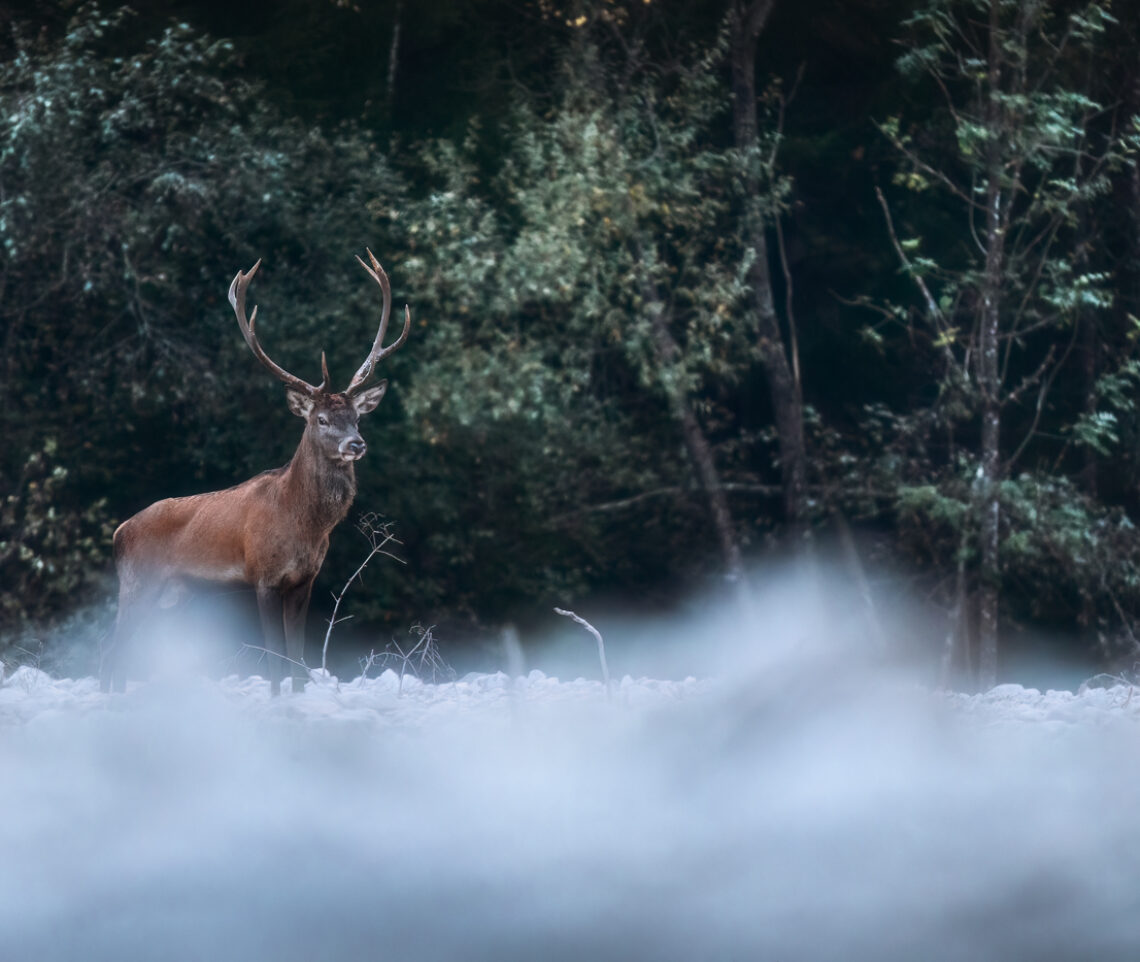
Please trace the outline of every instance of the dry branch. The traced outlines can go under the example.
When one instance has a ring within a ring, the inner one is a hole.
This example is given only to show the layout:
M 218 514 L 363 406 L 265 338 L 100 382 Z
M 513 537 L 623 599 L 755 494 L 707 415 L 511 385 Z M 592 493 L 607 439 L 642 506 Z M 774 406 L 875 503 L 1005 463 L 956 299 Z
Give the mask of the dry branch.
M 612 699 L 612 691 L 603 638 L 599 632 L 587 621 L 571 611 L 556 607 L 552 610 L 559 615 L 570 618 L 591 633 L 596 640 L 597 644 L 603 679 L 608 699 Z

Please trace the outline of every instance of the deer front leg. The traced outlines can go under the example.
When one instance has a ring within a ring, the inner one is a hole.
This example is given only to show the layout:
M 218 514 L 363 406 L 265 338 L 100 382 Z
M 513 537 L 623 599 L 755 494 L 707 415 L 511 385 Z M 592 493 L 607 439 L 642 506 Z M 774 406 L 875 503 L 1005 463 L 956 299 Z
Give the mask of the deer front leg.
M 283 608 L 285 635 L 288 657 L 291 663 L 292 675 L 292 689 L 294 693 L 302 692 L 308 679 L 307 671 L 303 666 L 306 622 L 313 581 L 310 581 L 286 590 L 283 594 Z
M 116 620 L 100 651 L 100 687 L 103 692 L 125 692 L 127 663 L 131 644 L 135 641 L 142 623 L 155 606 L 159 593 L 159 586 L 134 577 L 124 568 L 120 573 L 120 590 Z
M 267 655 L 271 692 L 273 696 L 279 696 L 283 662 L 285 655 L 285 640 L 283 628 L 283 606 L 282 592 L 275 587 L 258 586 L 256 590 L 258 606 L 263 633 L 264 645 Z

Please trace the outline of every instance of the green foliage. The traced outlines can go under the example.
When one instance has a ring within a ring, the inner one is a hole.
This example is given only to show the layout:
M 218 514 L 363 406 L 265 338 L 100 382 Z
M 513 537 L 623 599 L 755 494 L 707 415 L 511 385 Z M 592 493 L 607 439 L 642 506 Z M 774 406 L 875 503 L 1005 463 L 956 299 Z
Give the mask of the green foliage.
M 93 588 L 108 589 L 103 561 L 111 533 L 106 497 L 81 505 L 69 501 L 68 470 L 62 463 L 56 440 L 47 438 L 40 449 L 27 456 L 13 493 L 8 494 L 0 506 L 0 581 L 5 587 L 0 599 L 0 622 L 8 625 L 47 620 L 57 612 L 70 610 L 76 598 L 84 597 Z
M 893 182 L 915 193 L 938 189 L 956 204 L 964 224 L 954 235 L 905 236 L 900 240 L 912 273 L 924 279 L 938 305 L 938 315 L 931 316 L 935 348 L 955 344 L 977 353 L 975 342 L 955 338 L 948 329 L 970 330 L 962 320 L 978 310 L 987 282 L 987 251 L 997 243 L 1002 253 L 1001 310 L 1005 332 L 1013 338 L 1053 325 L 1072 326 L 1083 311 L 1103 310 L 1112 304 L 1111 276 L 1107 271 L 1085 269 L 1085 257 L 1073 253 L 1086 244 L 1081 217 L 1111 189 L 1112 175 L 1129 162 L 1130 137 L 1102 123 L 1112 109 L 1092 96 L 1087 82 L 1107 31 L 1116 23 L 1105 4 L 1094 2 L 1076 9 L 1055 12 L 1046 4 L 1016 0 L 977 3 L 970 0 L 927 0 L 906 20 L 908 50 L 897 62 L 902 73 L 913 80 L 934 79 L 944 106 L 915 123 L 892 117 L 878 126 L 905 161 Z M 987 190 L 1001 198 L 1001 235 L 987 236 L 986 207 L 996 203 Z M 991 54 L 988 17 L 991 6 L 996 10 L 994 36 L 999 52 Z M 901 197 L 897 205 L 910 216 L 913 209 Z
M 376 297 L 349 257 L 368 243 L 383 250 L 387 239 L 365 211 L 365 201 L 399 195 L 398 182 L 366 137 L 347 128 L 330 136 L 286 120 L 264 106 L 258 89 L 242 80 L 232 47 L 175 23 L 148 41 L 134 38 L 126 10 L 107 15 L 90 6 L 80 9 L 60 37 L 22 39 L 11 59 L 0 63 L 0 308 L 6 342 L 0 402 L 0 484 L 10 493 L 3 537 L 14 544 L 33 530 L 45 534 L 32 553 L 45 564 L 45 590 L 8 596 L 3 618 L 43 617 L 66 591 L 80 602 L 79 553 L 90 562 L 92 580 L 108 567 L 109 538 L 91 540 L 110 517 L 122 518 L 159 497 L 227 484 L 286 459 L 294 432 L 277 386 L 252 362 L 237 333 L 224 293 L 235 271 L 265 256 L 257 291 L 274 357 L 303 375 L 314 370 L 321 345 L 330 347 L 333 365 L 355 363 L 371 337 Z M 31 492 L 27 465 L 47 457 L 53 515 Z
M 514 605 L 547 604 L 598 583 L 638 585 L 684 556 L 697 564 L 711 549 L 711 538 L 689 503 L 690 477 L 669 403 L 675 395 L 715 409 L 710 387 L 738 381 L 754 356 L 739 306 L 744 292 L 742 254 L 730 247 L 738 156 L 710 145 L 708 132 L 727 105 L 713 62 L 696 62 L 671 91 L 645 79 L 621 96 L 609 96 L 596 49 L 583 43 L 563 65 L 556 109 L 521 98 L 501 139 L 507 145 L 493 177 L 482 177 L 477 164 L 480 131 L 474 129 L 463 146 L 432 142 L 417 159 L 432 175 L 432 188 L 406 210 L 410 255 L 399 266 L 428 321 L 421 350 L 423 364 L 402 398 L 409 417 L 455 479 L 450 491 L 481 499 L 432 518 L 432 554 L 450 559 L 449 594 L 472 595 L 471 604 L 487 617 L 509 592 Z M 681 351 L 664 366 L 652 345 L 654 314 L 662 311 Z M 494 587 L 479 575 L 484 559 L 470 554 L 481 538 L 497 547 Z M 639 499 L 648 491 L 673 489 L 673 497 Z M 610 510 L 610 505 L 632 499 L 630 511 Z M 512 525 L 501 525 L 502 510 L 511 511 Z
M 733 231 L 740 156 L 714 146 L 713 128 L 728 106 L 716 55 L 693 58 L 678 80 L 662 83 L 646 72 L 621 98 L 608 96 L 609 69 L 589 45 L 566 57 L 556 113 L 521 97 L 501 138 L 509 145 L 489 177 L 482 164 L 488 140 L 474 123 L 462 144 L 440 139 L 402 151 L 411 191 L 364 134 L 348 126 L 330 134 L 282 118 L 241 75 L 232 46 L 175 23 L 150 40 L 138 40 L 124 11 L 107 16 L 88 6 L 56 40 L 25 40 L 3 68 L 2 239 L 11 254 L 2 280 L 10 343 L 4 477 L 17 487 L 23 459 L 46 430 L 59 440 L 60 481 L 55 510 L 121 519 L 156 498 L 228 485 L 287 457 L 299 429 L 280 403 L 280 389 L 247 357 L 223 294 L 235 270 L 265 257 L 253 291 L 272 356 L 304 377 L 324 346 L 334 370 L 364 350 L 375 315 L 375 291 L 347 256 L 367 244 L 380 254 L 416 322 L 411 343 L 390 362 L 396 389 L 368 428 L 371 456 L 361 469 L 358 504 L 396 519 L 413 578 L 384 578 L 353 603 L 360 620 L 390 622 L 420 616 L 485 621 L 602 586 L 641 588 L 701 567 L 712 545 L 671 416 L 670 398 L 684 395 L 712 425 L 730 423 L 720 397 L 751 365 L 749 334 L 738 311 L 746 265 Z M 649 345 L 652 313 L 664 311 L 681 351 L 664 367 Z M 334 538 L 324 580 L 331 584 L 359 550 L 351 538 Z M 110 539 L 95 539 L 95 569 L 106 572 Z M 16 601 L 20 618 L 52 611 L 47 597 L 39 609 Z
M 1080 626 L 1094 636 L 1106 656 L 1130 652 L 1140 601 L 1140 546 L 1135 527 L 1123 509 L 1101 503 L 1063 475 L 1027 472 L 1001 481 L 998 492 L 1001 524 L 999 573 L 1012 618 L 1054 625 Z M 899 552 L 918 571 L 931 571 L 933 585 L 944 584 L 950 566 L 959 562 L 972 571 L 979 563 L 976 519 L 982 477 L 977 459 L 961 450 L 950 464 L 943 463 L 936 442 L 946 423 L 920 415 L 897 415 L 880 408 L 866 411 L 867 455 L 854 460 L 841 500 L 855 517 L 889 518 Z M 869 500 L 858 497 L 861 490 L 878 494 Z
M 301 8 L 271 22 L 215 3 L 180 7 L 235 33 L 234 44 L 165 18 L 167 9 L 53 11 L 49 30 L 24 27 L 0 53 L 0 499 L 0 630 L 58 619 L 88 597 L 106 597 L 112 525 L 157 498 L 226 486 L 286 460 L 301 428 L 239 337 L 224 293 L 236 270 L 265 258 L 251 294 L 271 356 L 301 376 L 313 377 L 322 348 L 341 384 L 375 333 L 377 293 L 350 256 L 370 245 L 390 271 L 397 305 L 411 304 L 414 334 L 386 371 L 394 389 L 367 425 L 357 507 L 394 519 L 408 567 L 376 566 L 351 603 L 356 625 L 502 621 L 599 591 L 665 599 L 679 579 L 715 571 L 717 549 L 678 430 L 678 410 L 693 410 L 712 445 L 743 544 L 772 530 L 775 443 L 748 303 L 749 221 L 781 217 L 799 326 L 813 512 L 840 510 L 875 527 L 936 591 L 978 560 L 979 390 L 977 320 L 985 284 L 984 175 L 993 151 L 1009 227 L 1000 289 L 1002 430 L 1000 576 L 1011 616 L 1087 626 L 1109 639 L 1139 611 L 1131 530 L 1140 425 L 1137 415 L 1135 222 L 1129 166 L 1135 158 L 1134 128 L 1113 106 L 1133 89 L 1135 13 L 1119 5 L 999 2 L 1000 49 L 1010 68 L 995 82 L 986 68 L 986 3 L 930 0 L 907 6 L 906 86 L 881 72 L 898 6 L 866 3 L 783 9 L 763 61 L 789 77 L 808 60 L 783 136 L 775 122 L 789 95 L 774 81 L 762 95 L 762 142 L 745 154 L 732 149 L 727 35 L 716 9 L 678 2 L 598 3 L 566 11 L 540 3 L 524 26 L 513 4 Z M 360 540 L 347 528 L 336 533 L 314 607 L 360 562 Z M 393 102 L 389 104 L 385 58 L 396 8 L 407 13 Z M 367 118 L 376 129 L 303 123 L 292 115 Z M 896 236 L 885 231 L 873 186 L 887 188 Z M 775 161 L 796 172 L 797 198 Z M 876 138 L 865 115 L 886 117 Z
M 1103 373 L 1095 384 L 1094 393 L 1096 406 L 1094 410 L 1083 412 L 1072 424 L 1073 435 L 1079 443 L 1087 446 L 1100 455 L 1107 457 L 1115 453 L 1121 442 L 1121 424 L 1134 425 L 1138 408 L 1137 395 L 1140 391 L 1140 362 L 1130 357 L 1114 369 Z
M 1095 218 L 1117 179 L 1133 163 L 1131 137 L 1104 98 L 1116 94 L 1095 81 L 1097 62 L 1114 21 L 1105 2 L 1074 7 L 1026 0 L 925 0 L 907 20 L 907 51 L 897 64 L 904 75 L 937 94 L 935 111 L 923 99 L 921 116 L 893 116 L 879 127 L 902 160 L 893 181 L 902 190 L 890 205 L 880 193 L 890 239 L 920 308 L 903 317 L 910 336 L 906 351 L 920 343 L 942 369 L 928 416 L 897 421 L 898 434 L 918 445 L 917 484 L 900 478 L 894 505 L 902 541 L 932 564 L 951 556 L 968 566 L 973 585 L 980 585 L 986 635 L 982 642 L 988 683 L 995 672 L 997 589 L 1035 600 L 1029 607 L 1037 612 L 1058 592 L 1082 599 L 1075 611 L 1091 610 L 1094 580 L 1107 586 L 1115 560 L 1120 575 L 1134 564 L 1125 537 L 1106 537 L 1093 544 L 1078 537 L 1082 524 L 1119 531 L 1115 516 L 1057 472 L 1066 454 L 1055 450 L 1055 438 L 1074 439 L 1092 452 L 1107 456 L 1120 441 L 1116 409 L 1129 407 L 1133 374 L 1127 365 L 1102 382 L 1104 403 L 1096 411 L 1076 405 L 1077 391 L 1057 402 L 1056 384 L 1079 336 L 1087 352 L 1091 327 L 1114 306 L 1114 277 L 1096 237 Z M 1112 591 L 1132 605 L 1138 598 L 1119 584 Z M 921 226 L 944 219 L 949 231 Z

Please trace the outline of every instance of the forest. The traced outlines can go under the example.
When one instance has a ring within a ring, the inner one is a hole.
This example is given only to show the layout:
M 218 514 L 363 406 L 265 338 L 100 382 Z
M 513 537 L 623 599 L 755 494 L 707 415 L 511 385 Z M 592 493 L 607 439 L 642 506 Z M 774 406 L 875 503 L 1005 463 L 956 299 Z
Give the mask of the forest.
M 250 356 L 225 295 L 235 273 L 263 261 L 250 297 L 260 307 L 258 335 L 281 366 L 315 382 L 322 350 L 338 383 L 360 364 L 376 330 L 380 299 L 353 255 L 377 254 L 413 321 L 407 345 L 384 362 L 390 390 L 362 428 L 368 443 L 352 515 L 335 531 L 310 612 L 310 635 L 368 549 L 357 518 L 391 525 L 400 562 L 380 557 L 348 598 L 355 633 L 387 638 L 427 624 L 456 647 L 586 602 L 665 612 L 685 594 L 747 585 L 755 562 L 837 552 L 871 592 L 903 589 L 932 610 L 929 646 L 958 685 L 985 688 L 1014 675 L 1012 653 L 1044 636 L 1063 655 L 1129 675 L 1140 652 L 1140 272 L 1140 5 L 1106 0 L 421 0 L 283 0 L 267 10 L 213 0 L 0 3 L 0 658 L 90 670 L 64 641 L 79 623 L 109 624 L 115 607 L 110 538 L 117 524 L 157 499 L 224 488 L 289 460 L 301 434 L 280 387 Z

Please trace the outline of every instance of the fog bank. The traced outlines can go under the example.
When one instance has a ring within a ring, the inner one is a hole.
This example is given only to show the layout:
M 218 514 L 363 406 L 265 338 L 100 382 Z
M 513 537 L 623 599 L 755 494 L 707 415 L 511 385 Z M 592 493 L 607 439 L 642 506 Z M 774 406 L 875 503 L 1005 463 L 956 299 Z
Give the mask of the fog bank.
M 608 702 L 599 681 L 473 674 L 455 684 L 425 685 L 395 677 L 310 685 L 304 695 L 270 700 L 262 679 L 195 680 L 181 673 L 132 686 L 126 696 L 102 696 L 93 679 L 58 680 L 24 669 L 0 688 L 0 926 L 5 958 L 49 960 L 587 959 L 1125 959 L 1140 951 L 1140 768 L 1133 763 L 1140 708 L 1127 689 L 1047 694 L 1009 686 L 972 698 L 936 693 L 902 661 L 874 651 L 859 620 L 809 605 L 793 583 L 773 584 L 748 627 L 727 610 L 684 621 L 660 641 L 708 668 L 700 678 L 624 678 Z

